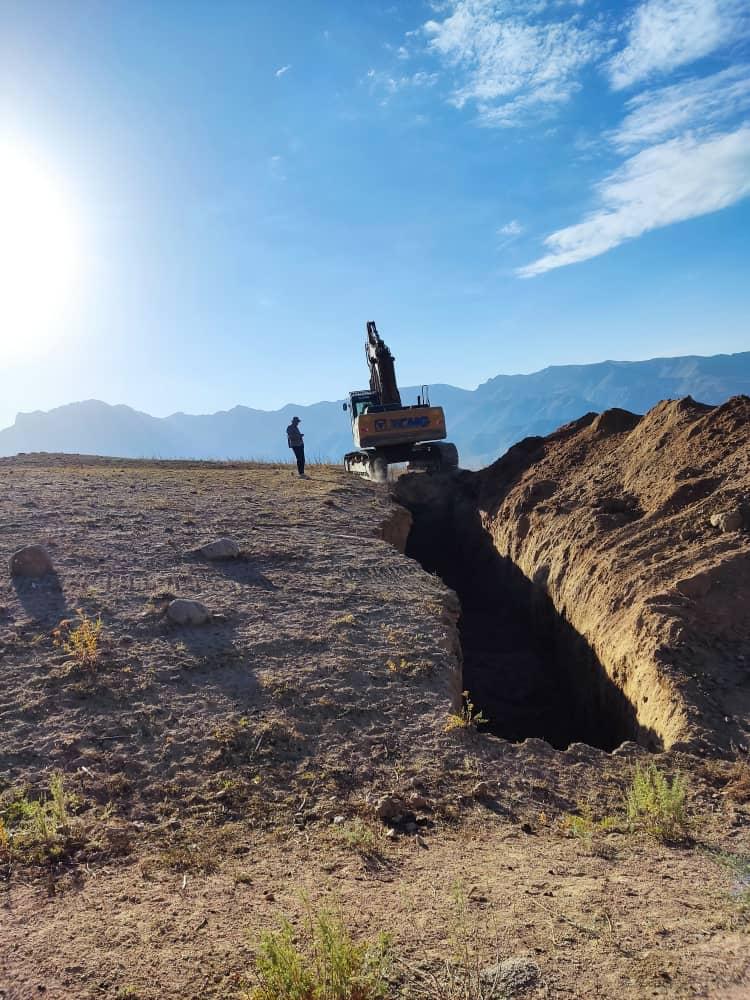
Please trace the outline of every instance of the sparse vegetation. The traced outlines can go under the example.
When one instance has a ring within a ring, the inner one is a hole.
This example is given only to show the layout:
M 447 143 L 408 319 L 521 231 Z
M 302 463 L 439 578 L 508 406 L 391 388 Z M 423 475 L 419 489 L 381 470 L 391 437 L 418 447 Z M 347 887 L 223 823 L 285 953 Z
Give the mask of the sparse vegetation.
M 334 828 L 338 839 L 351 849 L 363 854 L 372 854 L 377 848 L 377 838 L 373 829 L 360 819 L 356 819 L 350 823 L 345 823 Z
M 426 660 L 414 661 L 410 660 L 402 656 L 397 660 L 392 658 L 386 661 L 386 666 L 389 672 L 398 675 L 412 677 L 429 674 L 432 669 L 432 663 Z
M 597 819 L 591 802 L 587 801 L 579 806 L 578 813 L 566 813 L 559 819 L 559 829 L 564 835 L 578 840 L 589 853 L 600 857 L 613 858 L 615 853 L 611 846 L 606 842 L 606 835 L 624 826 L 624 820 L 608 814 Z
M 632 828 L 643 830 L 660 841 L 671 842 L 687 839 L 689 833 L 689 822 L 687 812 L 687 778 L 678 772 L 671 780 L 652 763 L 646 766 L 637 765 L 629 788 L 626 793 L 627 816 Z
M 7 863 L 10 859 L 10 838 L 8 830 L 3 819 L 0 816 L 0 863 Z
M 579 813 L 566 813 L 561 820 L 561 827 L 564 833 L 572 837 L 586 842 L 590 844 L 596 834 L 609 832 L 618 827 L 618 819 L 610 815 L 605 815 L 600 819 L 596 819 L 591 803 L 587 802 L 579 806 Z
M 355 622 L 355 618 L 353 614 L 349 613 L 341 616 L 333 620 L 332 625 L 337 626 L 353 625 Z
M 473 730 L 478 728 L 479 726 L 487 724 L 489 720 L 485 717 L 481 711 L 477 711 L 468 691 L 462 691 L 462 698 L 463 702 L 459 712 L 449 714 L 448 718 L 445 724 L 444 728 L 446 732 L 450 732 L 458 730 Z
M 100 642 L 103 624 L 100 616 L 95 619 L 90 618 L 83 609 L 78 608 L 76 612 L 78 616 L 77 621 L 62 621 L 53 633 L 53 642 L 67 653 L 78 666 L 91 669 L 97 662 L 100 655 Z
M 451 897 L 453 908 L 449 938 L 451 953 L 438 970 L 430 971 L 404 964 L 408 978 L 411 984 L 405 995 L 411 1000 L 492 1000 L 502 995 L 497 975 L 487 972 L 499 962 L 500 950 L 497 944 L 491 956 L 476 944 L 479 937 L 478 928 L 469 911 L 469 901 L 464 884 L 458 880 L 451 886 Z
M 63 775 L 55 774 L 50 779 L 48 793 L 41 799 L 32 799 L 23 791 L 16 792 L 0 812 L 0 858 L 5 855 L 7 860 L 17 859 L 29 862 L 38 862 L 60 858 L 75 843 L 79 843 L 83 836 L 83 826 L 72 818 L 71 812 L 78 804 L 78 798 L 66 791 Z
M 314 914 L 308 905 L 301 945 L 291 923 L 285 920 L 278 931 L 265 932 L 261 937 L 254 965 L 254 976 L 258 984 L 244 995 L 252 1000 L 378 1000 L 388 995 L 387 976 L 391 961 L 391 942 L 387 934 L 381 934 L 373 941 L 355 941 L 346 928 L 342 915 L 323 911 Z

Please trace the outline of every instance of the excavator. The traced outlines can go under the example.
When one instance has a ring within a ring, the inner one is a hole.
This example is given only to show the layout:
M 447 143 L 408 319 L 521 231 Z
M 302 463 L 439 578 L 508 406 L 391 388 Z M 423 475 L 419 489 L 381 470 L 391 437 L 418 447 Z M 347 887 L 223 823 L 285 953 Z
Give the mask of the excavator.
M 443 407 L 430 405 L 428 386 L 422 386 L 415 405 L 403 405 L 396 378 L 394 357 L 380 336 L 373 320 L 366 323 L 365 353 L 370 372 L 370 389 L 350 392 L 348 402 L 342 405 L 350 414 L 354 442 L 358 449 L 343 456 L 345 469 L 378 482 L 386 482 L 389 464 L 408 463 L 408 471 L 448 472 L 458 468 L 458 453 L 455 445 L 442 441 L 447 436 Z

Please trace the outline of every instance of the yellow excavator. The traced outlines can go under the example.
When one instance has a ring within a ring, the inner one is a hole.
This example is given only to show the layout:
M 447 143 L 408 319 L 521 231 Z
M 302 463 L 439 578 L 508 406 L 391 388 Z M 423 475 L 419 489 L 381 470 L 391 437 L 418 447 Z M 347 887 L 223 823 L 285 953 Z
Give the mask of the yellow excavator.
M 373 320 L 366 324 L 367 335 L 365 351 L 370 373 L 370 389 L 351 392 L 343 408 L 350 413 L 354 443 L 360 449 L 344 455 L 344 469 L 379 482 L 387 481 L 388 464 L 408 463 L 408 471 L 447 472 L 458 468 L 458 454 L 455 445 L 442 441 L 447 436 L 443 407 L 430 405 L 428 386 L 422 386 L 415 405 L 403 405 L 397 383 L 394 357 L 380 336 Z

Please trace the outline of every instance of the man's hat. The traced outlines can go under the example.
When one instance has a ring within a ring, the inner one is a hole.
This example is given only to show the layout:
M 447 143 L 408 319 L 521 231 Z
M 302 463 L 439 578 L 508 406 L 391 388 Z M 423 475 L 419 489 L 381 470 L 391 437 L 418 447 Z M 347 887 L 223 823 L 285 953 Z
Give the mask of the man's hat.
M 301 422 L 299 417 L 298 416 L 294 416 L 292 419 L 292 423 L 297 423 Z

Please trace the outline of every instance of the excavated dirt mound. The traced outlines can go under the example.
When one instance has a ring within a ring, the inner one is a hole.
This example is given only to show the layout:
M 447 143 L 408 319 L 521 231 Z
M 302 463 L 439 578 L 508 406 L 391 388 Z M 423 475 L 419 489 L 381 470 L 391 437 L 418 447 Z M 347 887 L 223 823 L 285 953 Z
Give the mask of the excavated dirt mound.
M 526 438 L 483 472 L 462 474 L 453 480 L 403 477 L 396 486 L 399 497 L 416 519 L 407 551 L 457 589 L 464 611 L 461 626 L 465 662 L 464 682 L 491 719 L 495 732 L 512 740 L 538 735 L 563 748 L 576 738 L 610 750 L 626 739 L 650 748 L 730 749 L 749 745 L 750 718 L 750 398 L 739 396 L 716 408 L 689 399 L 662 402 L 642 417 L 620 410 L 588 415 L 544 438 Z

